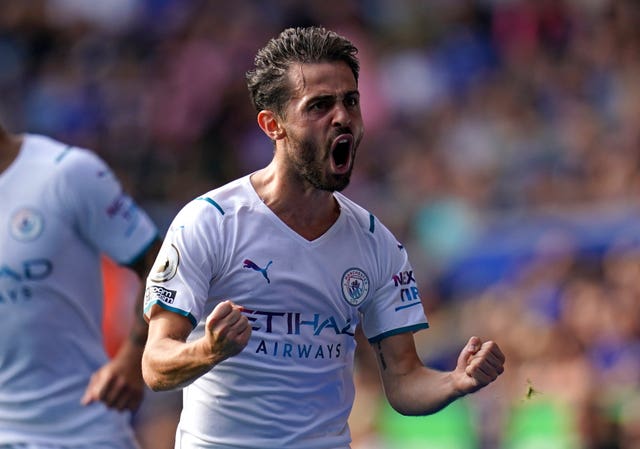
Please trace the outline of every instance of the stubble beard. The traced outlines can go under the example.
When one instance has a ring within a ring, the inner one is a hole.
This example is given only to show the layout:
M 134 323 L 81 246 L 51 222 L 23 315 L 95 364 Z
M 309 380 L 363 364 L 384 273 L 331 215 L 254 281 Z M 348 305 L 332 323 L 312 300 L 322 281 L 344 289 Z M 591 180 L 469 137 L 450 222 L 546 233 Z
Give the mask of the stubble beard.
M 347 173 L 341 174 L 325 174 L 325 165 L 326 163 L 317 158 L 318 154 L 323 154 L 320 148 L 312 142 L 297 139 L 294 143 L 299 148 L 299 158 L 291 157 L 290 161 L 296 172 L 302 179 L 310 184 L 316 189 L 331 192 L 342 191 L 349 185 L 353 164 Z

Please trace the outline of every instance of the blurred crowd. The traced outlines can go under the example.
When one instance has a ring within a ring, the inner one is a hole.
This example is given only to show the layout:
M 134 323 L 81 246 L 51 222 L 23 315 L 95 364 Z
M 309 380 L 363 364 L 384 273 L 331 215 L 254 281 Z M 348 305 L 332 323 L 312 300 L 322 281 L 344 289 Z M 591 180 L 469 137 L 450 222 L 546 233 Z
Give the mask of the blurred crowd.
M 0 2 L 0 117 L 11 130 L 44 133 L 97 151 L 118 173 L 128 189 L 162 228 L 185 202 L 211 188 L 263 166 L 271 159 L 272 147 L 256 125 L 243 78 L 255 51 L 284 27 L 318 23 L 346 35 L 360 48 L 362 104 L 366 130 L 348 195 L 377 215 L 409 249 L 432 328 L 417 335 L 421 355 L 428 364 L 450 368 L 455 356 L 470 334 L 497 340 L 507 355 L 506 373 L 494 385 L 430 418 L 401 418 L 384 405 L 372 356 L 363 343 L 357 372 L 358 394 L 352 418 L 354 449 L 527 449 L 640 449 L 640 63 L 640 3 L 636 0 L 344 0 L 340 2 L 281 0 L 108 0 L 26 0 Z M 162 449 L 161 441 L 148 447 Z

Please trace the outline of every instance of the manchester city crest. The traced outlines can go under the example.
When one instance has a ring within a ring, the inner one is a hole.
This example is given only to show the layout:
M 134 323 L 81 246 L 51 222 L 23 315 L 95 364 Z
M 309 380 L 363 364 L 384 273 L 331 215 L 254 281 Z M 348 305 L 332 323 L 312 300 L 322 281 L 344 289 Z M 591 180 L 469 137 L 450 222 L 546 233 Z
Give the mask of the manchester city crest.
M 369 279 L 366 273 L 358 268 L 350 268 L 342 275 L 342 290 L 343 296 L 347 302 L 353 306 L 359 306 L 366 298 L 369 291 Z

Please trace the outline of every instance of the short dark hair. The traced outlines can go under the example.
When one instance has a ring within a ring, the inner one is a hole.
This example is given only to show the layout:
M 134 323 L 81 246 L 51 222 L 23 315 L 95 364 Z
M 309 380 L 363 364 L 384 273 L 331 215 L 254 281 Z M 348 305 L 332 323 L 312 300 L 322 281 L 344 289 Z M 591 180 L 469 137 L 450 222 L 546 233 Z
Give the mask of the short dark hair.
M 246 73 L 247 84 L 251 100 L 257 112 L 265 109 L 271 110 L 282 116 L 290 94 L 287 73 L 291 65 L 298 63 L 345 62 L 351 70 L 357 83 L 359 72 L 359 62 L 357 58 L 358 49 L 347 39 L 334 32 L 319 26 L 288 28 L 281 32 L 278 37 L 272 39 L 261 49 L 257 53 L 254 60 L 254 68 Z

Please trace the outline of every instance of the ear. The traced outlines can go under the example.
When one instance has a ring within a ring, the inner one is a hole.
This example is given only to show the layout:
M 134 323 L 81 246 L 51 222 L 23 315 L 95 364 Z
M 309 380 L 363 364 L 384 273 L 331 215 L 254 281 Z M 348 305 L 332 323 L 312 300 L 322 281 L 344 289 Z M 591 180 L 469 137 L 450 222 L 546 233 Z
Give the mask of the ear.
M 258 113 L 257 120 L 258 124 L 265 134 L 273 141 L 281 139 L 285 137 L 286 133 L 275 114 L 271 111 L 267 110 L 263 110 Z

